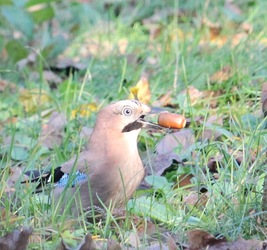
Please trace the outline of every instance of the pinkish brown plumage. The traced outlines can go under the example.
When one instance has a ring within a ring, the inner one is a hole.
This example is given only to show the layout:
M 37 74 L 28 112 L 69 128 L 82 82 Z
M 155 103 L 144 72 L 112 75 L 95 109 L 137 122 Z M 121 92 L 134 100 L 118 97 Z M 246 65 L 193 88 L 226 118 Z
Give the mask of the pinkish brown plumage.
M 143 127 L 151 127 L 162 129 L 158 125 L 148 122 L 143 119 L 145 115 L 151 113 L 152 109 L 136 100 L 125 100 L 110 104 L 101 110 L 98 114 L 95 126 L 88 145 L 87 149 L 74 158 L 54 170 L 54 175 L 48 173 L 45 177 L 47 182 L 55 182 L 54 194 L 55 200 L 63 199 L 63 204 L 67 204 L 72 199 L 74 199 L 70 209 L 78 211 L 94 206 L 102 207 L 103 204 L 108 207 L 111 205 L 115 207 L 119 207 L 125 204 L 139 185 L 144 175 L 144 168 L 138 152 L 137 143 L 137 137 Z

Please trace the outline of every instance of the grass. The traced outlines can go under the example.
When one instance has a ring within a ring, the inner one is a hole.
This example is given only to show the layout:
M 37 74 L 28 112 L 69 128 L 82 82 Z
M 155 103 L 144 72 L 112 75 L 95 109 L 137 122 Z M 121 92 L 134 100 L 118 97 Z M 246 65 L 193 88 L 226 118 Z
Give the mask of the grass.
M 112 238 L 127 245 L 130 231 L 137 232 L 137 223 L 129 213 L 123 222 L 116 220 L 107 207 L 107 220 L 101 224 L 88 222 L 83 214 L 76 218 L 67 212 L 60 216 L 57 207 L 47 205 L 48 195 L 36 196 L 32 195 L 33 186 L 22 189 L 18 179 L 15 184 L 15 191 L 10 199 L 5 191 L 10 170 L 16 167 L 23 169 L 48 169 L 59 165 L 78 153 L 86 142 L 79 136 L 83 126 L 93 127 L 96 112 L 91 112 L 89 117 L 71 118 L 72 111 L 84 104 L 95 104 L 99 108 L 112 101 L 128 98 L 130 87 L 135 85 L 144 71 L 148 74 L 152 94 L 151 103 L 157 101 L 159 97 L 169 91 L 173 93 L 172 102 L 176 107 L 173 112 L 182 113 L 192 119 L 191 127 L 197 140 L 186 150 L 185 167 L 173 165 L 173 170 L 164 176 L 156 178 L 153 187 L 147 191 L 137 191 L 135 198 L 129 202 L 129 210 L 143 218 L 151 218 L 157 226 L 179 235 L 181 243 L 186 241 L 186 232 L 191 229 L 200 228 L 213 234 L 226 236 L 230 241 L 240 237 L 247 238 L 266 239 L 266 227 L 260 223 L 262 191 L 263 180 L 266 173 L 265 159 L 266 143 L 266 131 L 262 129 L 263 119 L 258 114 L 261 108 L 260 94 L 262 83 L 266 81 L 266 26 L 266 1 L 234 1 L 241 7 L 243 14 L 239 16 L 224 8 L 224 1 L 167 1 L 138 1 L 134 7 L 128 2 L 111 3 L 109 9 L 105 9 L 103 3 L 93 3 L 83 7 L 81 3 L 60 3 L 54 4 L 62 7 L 55 17 L 56 22 L 63 25 L 61 31 L 68 31 L 76 25 L 80 27 L 71 33 L 64 57 L 79 58 L 87 68 L 68 77 L 62 76 L 62 82 L 53 90 L 45 79 L 44 72 L 53 57 L 37 56 L 36 61 L 19 71 L 9 59 L 1 63 L 1 78 L 14 83 L 15 87 L 12 91 L 7 88 L 0 93 L 0 140 L 1 144 L 0 179 L 0 208 L 4 208 L 6 213 L 0 220 L 1 236 L 21 225 L 33 226 L 36 240 L 30 245 L 30 249 L 55 249 L 63 238 L 66 243 L 73 246 L 77 245 L 88 231 L 103 238 Z M 41 125 L 48 120 L 47 114 L 51 110 L 56 110 L 65 114 L 68 120 L 62 143 L 50 151 L 39 142 Z M 199 99 L 195 102 L 180 92 L 191 85 L 202 91 L 224 91 L 212 99 L 217 101 L 215 107 L 211 107 L 209 98 Z M 223 125 L 212 127 L 223 134 L 218 140 L 200 140 L 202 133 L 208 126 L 207 119 L 214 114 L 224 118 Z M 141 154 L 151 159 L 153 150 L 163 135 L 152 136 L 142 133 L 139 142 Z M 205 187 L 207 194 L 206 203 L 193 205 L 185 203 L 185 198 L 195 193 L 201 187 Z M 173 186 L 181 172 L 194 175 L 191 189 Z M 221 33 L 214 41 L 209 37 L 209 27 L 201 22 L 204 17 L 224 28 Z M 149 21 L 161 31 L 155 38 L 150 33 L 150 26 L 143 26 L 142 20 L 151 17 L 153 13 L 158 13 L 159 21 Z M 225 80 L 212 82 L 211 76 L 226 66 L 231 68 L 232 75 Z M 254 28 L 236 46 L 232 46 L 236 34 L 243 34 L 242 26 L 246 21 Z M 216 179 L 208 167 L 210 157 L 223 156 L 218 165 Z M 160 10 L 169 8 L 175 11 L 183 10 L 185 14 L 178 17 L 171 14 L 166 15 Z M 37 50 L 42 31 L 45 35 L 46 24 L 36 33 L 34 50 Z M 22 98 L 21 90 L 32 90 L 36 93 Z M 242 160 L 239 164 L 233 155 L 240 151 Z M 194 123 L 198 116 L 205 117 L 203 124 Z M 127 43 L 126 53 L 120 53 L 123 43 Z M 38 77 L 32 81 L 31 72 L 37 72 Z M 226 44 L 220 44 L 225 36 L 230 40 Z M 67 13 L 69 18 L 67 23 L 61 18 Z M 77 12 L 81 14 L 75 20 L 74 17 Z M 87 10 L 92 14 L 89 19 Z M 115 14 L 120 9 L 120 15 Z M 144 242 L 149 240 L 144 236 Z

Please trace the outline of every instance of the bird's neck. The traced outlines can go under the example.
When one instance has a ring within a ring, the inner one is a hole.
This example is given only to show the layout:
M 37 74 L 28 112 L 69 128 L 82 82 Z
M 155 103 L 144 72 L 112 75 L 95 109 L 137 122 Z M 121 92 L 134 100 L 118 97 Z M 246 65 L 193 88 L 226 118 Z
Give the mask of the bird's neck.
M 89 149 L 96 152 L 99 155 L 106 156 L 113 158 L 117 157 L 124 158 L 121 156 L 129 154 L 128 155 L 129 158 L 131 155 L 136 156 L 137 153 L 138 155 L 137 143 L 138 131 L 124 132 L 126 133 L 119 132 L 115 132 L 111 130 L 106 130 L 99 133 L 93 132 L 93 133 L 89 142 Z

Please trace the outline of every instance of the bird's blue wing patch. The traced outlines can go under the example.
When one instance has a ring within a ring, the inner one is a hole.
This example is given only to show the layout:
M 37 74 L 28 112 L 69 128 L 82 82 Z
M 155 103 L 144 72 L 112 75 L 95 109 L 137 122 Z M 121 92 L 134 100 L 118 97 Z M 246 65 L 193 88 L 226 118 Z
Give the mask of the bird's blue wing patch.
M 71 175 L 70 175 L 66 173 L 62 176 L 60 180 L 54 185 L 57 187 L 66 187 L 68 185 L 72 187 L 74 187 L 78 184 L 87 181 L 87 175 L 79 171 L 76 171 L 75 174 Z

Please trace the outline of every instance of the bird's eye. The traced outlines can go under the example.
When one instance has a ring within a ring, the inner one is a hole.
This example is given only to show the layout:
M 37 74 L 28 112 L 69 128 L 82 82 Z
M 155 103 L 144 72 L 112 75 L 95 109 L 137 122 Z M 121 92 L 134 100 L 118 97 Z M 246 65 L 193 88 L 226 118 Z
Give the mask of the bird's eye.
M 132 113 L 133 112 L 131 108 L 129 107 L 124 107 L 122 111 L 122 114 L 126 116 L 130 116 Z

